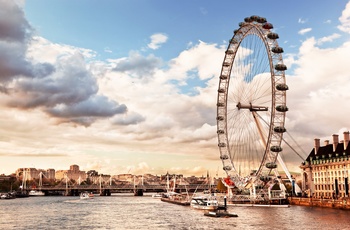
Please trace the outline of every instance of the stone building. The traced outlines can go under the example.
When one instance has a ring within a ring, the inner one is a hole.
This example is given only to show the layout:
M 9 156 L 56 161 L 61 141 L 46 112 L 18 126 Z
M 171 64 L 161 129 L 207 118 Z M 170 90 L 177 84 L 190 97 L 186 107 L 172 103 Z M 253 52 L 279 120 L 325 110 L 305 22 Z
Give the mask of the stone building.
M 88 175 L 84 172 L 86 171 L 80 171 L 79 166 L 77 165 L 71 165 L 69 170 L 57 170 L 55 174 L 56 179 L 59 180 L 65 179 L 66 177 L 71 180 L 79 181 L 81 182 L 86 180 L 87 176 Z
M 314 147 L 305 161 L 300 167 L 303 172 L 303 177 L 302 190 L 306 192 L 307 195 L 317 198 L 332 198 L 349 197 L 349 181 L 348 177 L 350 172 L 350 158 L 349 135 L 349 131 L 343 133 L 344 137 L 343 141 L 339 142 L 339 137 L 335 133 L 333 136 L 333 143 L 329 143 L 329 140 L 324 141 L 324 146 L 320 146 L 320 139 L 315 139 Z
M 55 180 L 55 169 L 51 169 L 43 170 L 45 169 L 27 168 L 18 168 L 15 173 L 17 178 L 21 178 L 21 180 L 22 180 L 24 176 L 26 180 L 31 181 L 29 180 L 39 179 L 41 174 L 42 176 L 42 178 L 51 179 Z

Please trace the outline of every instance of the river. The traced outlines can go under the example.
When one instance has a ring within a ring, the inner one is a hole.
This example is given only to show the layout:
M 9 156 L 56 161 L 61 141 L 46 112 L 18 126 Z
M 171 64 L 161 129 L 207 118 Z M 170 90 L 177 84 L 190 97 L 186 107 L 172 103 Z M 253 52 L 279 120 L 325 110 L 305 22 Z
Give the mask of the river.
M 141 197 L 136 197 L 131 194 L 113 194 L 108 197 L 97 196 L 89 200 L 81 200 L 77 197 L 52 196 L 21 198 L 9 200 L 0 200 L 0 229 L 76 229 L 116 229 L 127 230 L 136 229 L 140 230 L 149 229 L 189 229 L 193 230 L 198 229 L 293 229 L 299 230 L 304 229 L 350 229 L 350 211 L 325 208 L 294 206 L 287 208 L 255 207 L 229 207 L 229 211 L 238 214 L 238 217 L 226 218 L 205 217 L 203 211 L 194 210 L 189 207 L 180 206 L 160 201 L 147 194 Z

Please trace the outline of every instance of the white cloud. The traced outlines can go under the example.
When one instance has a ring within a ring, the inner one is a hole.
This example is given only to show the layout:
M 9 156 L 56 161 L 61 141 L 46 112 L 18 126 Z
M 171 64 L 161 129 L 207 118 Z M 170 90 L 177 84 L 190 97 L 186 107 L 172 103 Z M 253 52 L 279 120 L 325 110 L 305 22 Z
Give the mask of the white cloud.
M 166 35 L 159 33 L 158 34 L 154 34 L 150 37 L 151 41 L 148 45 L 149 48 L 155 50 L 159 48 L 160 48 L 160 46 L 168 40 L 168 37 Z
M 331 35 L 326 37 L 323 37 L 317 40 L 317 44 L 320 45 L 326 42 L 331 42 L 336 39 L 340 37 L 342 35 L 335 33 Z
M 299 18 L 298 21 L 298 23 L 303 24 L 307 22 L 307 19 Z
M 350 2 L 348 2 L 345 8 L 342 13 L 342 14 L 339 18 L 341 25 L 338 26 L 338 30 L 339 29 L 344 32 L 349 33 L 350 33 Z
M 302 30 L 298 31 L 298 34 L 303 35 L 311 31 L 313 29 L 311 28 L 303 28 L 305 29 L 300 29 Z
M 287 114 L 288 119 L 286 125 L 288 130 L 309 153 L 312 147 L 314 138 L 322 138 L 331 136 L 332 134 L 348 124 L 348 120 L 346 115 L 350 110 L 350 104 L 346 102 L 350 101 L 350 84 L 348 80 L 349 67 L 348 62 L 350 58 L 350 42 L 346 42 L 341 47 L 322 49 L 316 46 L 317 42 L 313 37 L 303 42 L 299 50 L 294 76 L 288 76 L 287 82 L 290 87 L 288 94 L 288 105 L 290 110 Z

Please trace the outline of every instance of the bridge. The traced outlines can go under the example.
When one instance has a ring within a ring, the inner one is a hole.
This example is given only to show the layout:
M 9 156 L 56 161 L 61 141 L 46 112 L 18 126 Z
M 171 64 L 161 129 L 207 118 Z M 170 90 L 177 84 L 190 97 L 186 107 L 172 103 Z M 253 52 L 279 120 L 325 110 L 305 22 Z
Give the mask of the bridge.
M 106 184 L 100 185 L 96 184 L 88 185 L 80 185 L 76 184 L 72 185 L 68 184 L 64 185 L 65 184 L 61 184 L 54 186 L 42 186 L 38 188 L 42 191 L 47 195 L 79 195 L 81 192 L 86 191 L 95 193 L 99 193 L 101 195 L 108 196 L 112 193 L 119 193 L 134 192 L 136 188 L 139 190 L 143 190 L 143 192 L 166 192 L 167 189 L 162 185 L 159 184 L 155 185 L 135 185 L 131 184 L 115 185 L 110 185 Z M 176 185 L 174 190 L 177 192 L 187 192 L 192 193 L 196 191 L 198 192 L 208 190 L 208 184 L 191 184 L 189 185 Z

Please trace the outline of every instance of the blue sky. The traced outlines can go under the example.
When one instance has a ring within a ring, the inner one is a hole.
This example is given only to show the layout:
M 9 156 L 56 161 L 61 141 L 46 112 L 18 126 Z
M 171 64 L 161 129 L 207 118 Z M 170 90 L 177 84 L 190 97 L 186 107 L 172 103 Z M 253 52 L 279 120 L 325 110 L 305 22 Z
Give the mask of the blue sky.
M 287 100 L 290 110 L 287 116 L 286 126 L 308 153 L 312 147 L 314 138 L 329 139 L 334 132 L 340 135 L 350 127 L 345 115 L 350 111 L 347 101 L 350 97 L 348 89 L 350 26 L 350 6 L 348 1 L 255 1 L 220 1 L 198 0 L 188 1 L 140 0 L 110 1 L 80 0 L 75 1 L 61 0 L 42 1 L 36 0 L 0 0 L 0 106 L 3 112 L 0 116 L 0 155 L 2 159 L 0 173 L 10 173 L 21 167 L 66 169 L 72 164 L 79 164 L 83 170 L 96 169 L 103 173 L 116 174 L 129 172 L 135 174 L 148 173 L 159 174 L 169 172 L 191 175 L 205 175 L 207 170 L 214 174 L 224 175 L 217 146 L 216 129 L 216 98 L 217 86 L 225 49 L 239 22 L 252 15 L 263 16 L 274 25 L 274 31 L 280 35 L 279 44 L 285 49 L 284 62 L 288 67 L 287 82 L 290 87 Z M 285 160 L 294 170 L 300 163 L 300 159 L 287 155 Z

